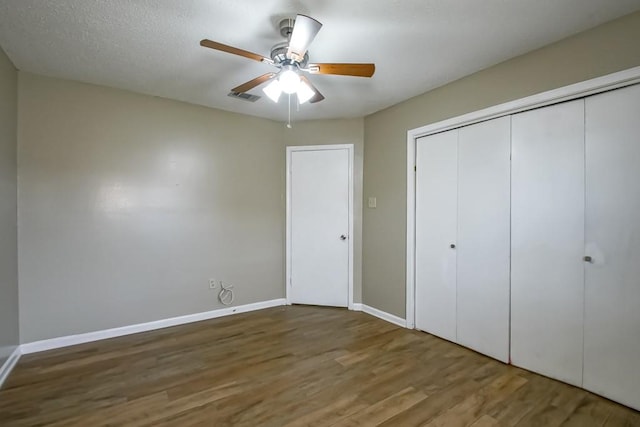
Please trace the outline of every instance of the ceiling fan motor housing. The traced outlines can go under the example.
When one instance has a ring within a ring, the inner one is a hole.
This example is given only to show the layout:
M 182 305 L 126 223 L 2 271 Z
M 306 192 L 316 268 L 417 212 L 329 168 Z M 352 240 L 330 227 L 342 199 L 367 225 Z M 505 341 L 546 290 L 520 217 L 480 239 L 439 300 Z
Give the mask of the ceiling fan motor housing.
M 310 58 L 307 51 L 302 61 L 298 62 L 293 61 L 287 58 L 286 56 L 290 42 L 286 41 L 277 44 L 272 47 L 270 55 L 271 59 L 273 60 L 275 65 L 282 66 L 295 63 L 301 68 L 305 68 Z

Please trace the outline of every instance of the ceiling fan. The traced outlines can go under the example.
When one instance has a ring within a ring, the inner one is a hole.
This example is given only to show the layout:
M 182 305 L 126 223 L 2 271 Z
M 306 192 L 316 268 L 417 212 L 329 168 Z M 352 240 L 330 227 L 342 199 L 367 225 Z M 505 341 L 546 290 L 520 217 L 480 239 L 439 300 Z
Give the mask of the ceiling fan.
M 282 93 L 291 94 L 296 94 L 300 103 L 308 102 L 315 103 L 323 100 L 324 96 L 315 88 L 307 76 L 302 73 L 317 74 L 326 74 L 363 77 L 371 77 L 375 71 L 375 64 L 369 63 L 309 63 L 308 48 L 323 25 L 316 20 L 305 15 L 298 14 L 295 19 L 283 19 L 279 25 L 281 35 L 288 40 L 277 44 L 271 49 L 270 58 L 241 49 L 206 39 L 200 42 L 201 46 L 237 55 L 278 67 L 279 71 L 267 73 L 238 86 L 230 90 L 236 94 L 245 93 L 254 88 L 267 82 L 272 81 L 262 91 L 276 103 Z

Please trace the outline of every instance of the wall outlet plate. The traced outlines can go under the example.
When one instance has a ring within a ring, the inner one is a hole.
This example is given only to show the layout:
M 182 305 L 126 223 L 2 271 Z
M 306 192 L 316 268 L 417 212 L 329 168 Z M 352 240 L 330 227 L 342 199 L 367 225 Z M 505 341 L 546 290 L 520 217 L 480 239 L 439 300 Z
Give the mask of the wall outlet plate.
M 217 287 L 216 280 L 214 279 L 209 279 L 209 288 L 211 289 L 215 289 Z

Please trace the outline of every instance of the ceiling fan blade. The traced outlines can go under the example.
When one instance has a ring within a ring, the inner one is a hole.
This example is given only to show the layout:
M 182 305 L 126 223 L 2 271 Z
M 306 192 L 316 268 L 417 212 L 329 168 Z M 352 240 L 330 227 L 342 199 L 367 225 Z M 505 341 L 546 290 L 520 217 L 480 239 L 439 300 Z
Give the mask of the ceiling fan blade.
M 262 75 L 243 84 L 231 89 L 231 92 L 238 93 L 245 93 L 259 85 L 271 79 L 276 76 L 276 73 L 267 73 Z
M 260 62 L 264 62 L 268 63 L 273 64 L 272 60 L 261 55 L 220 43 L 206 39 L 202 39 L 200 43 L 201 46 L 237 55 Z
M 301 74 L 301 78 L 315 93 L 315 94 L 309 101 L 309 103 L 314 103 L 319 102 L 325 99 L 325 98 L 317 89 L 306 76 L 302 75 Z
M 316 20 L 307 16 L 298 14 L 296 18 L 289 43 L 289 47 L 286 56 L 290 59 L 297 61 L 302 61 L 308 48 L 323 25 Z
M 375 73 L 375 64 L 369 63 L 318 63 L 316 64 L 309 64 L 307 67 L 309 73 L 316 74 L 320 74 L 343 75 L 347 76 L 370 77 Z

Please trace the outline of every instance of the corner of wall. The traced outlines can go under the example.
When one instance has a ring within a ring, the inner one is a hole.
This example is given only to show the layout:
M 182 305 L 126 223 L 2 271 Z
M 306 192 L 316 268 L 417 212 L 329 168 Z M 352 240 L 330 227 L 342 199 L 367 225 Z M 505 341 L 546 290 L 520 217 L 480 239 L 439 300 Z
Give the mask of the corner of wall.
M 15 352 L 19 344 L 19 301 L 17 229 L 17 105 L 18 89 L 17 80 L 18 72 L 8 56 L 0 48 L 0 237 L 0 294 L 0 357 L 0 378 L 11 368 L 15 358 Z

